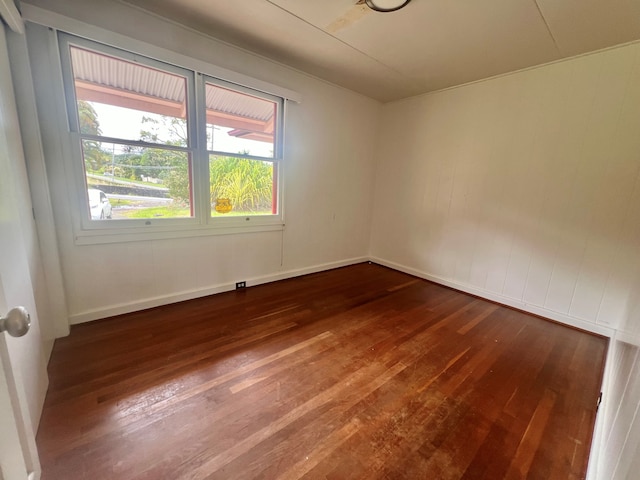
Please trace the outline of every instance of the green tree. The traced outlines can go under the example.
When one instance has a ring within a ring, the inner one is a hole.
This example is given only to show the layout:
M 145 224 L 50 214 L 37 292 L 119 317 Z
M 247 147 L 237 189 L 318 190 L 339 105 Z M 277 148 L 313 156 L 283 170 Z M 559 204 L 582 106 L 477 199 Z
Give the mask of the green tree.
M 215 205 L 217 198 L 228 198 L 235 211 L 252 212 L 263 212 L 271 210 L 273 186 L 273 168 L 272 163 L 233 157 L 211 156 L 209 167 L 211 188 L 210 192 L 211 204 Z M 183 163 L 170 171 L 165 181 L 165 185 L 169 188 L 170 196 L 175 199 L 186 203 L 190 200 L 189 177 L 187 162 Z
M 108 154 L 101 149 L 100 142 L 93 140 L 83 139 L 82 145 L 86 171 L 98 171 L 108 162 L 109 158 Z M 80 131 L 82 134 L 95 135 L 102 135 L 97 114 L 93 107 L 89 102 L 82 100 L 78 100 L 78 114 Z
M 183 152 L 161 148 L 157 149 L 145 149 L 139 159 L 132 165 L 137 165 L 135 174 L 138 180 L 143 176 L 161 178 L 166 182 L 170 176 L 174 182 L 182 183 L 187 182 L 187 190 L 188 188 L 187 155 Z M 152 117 L 144 116 L 141 121 L 147 128 L 140 131 L 140 138 L 144 141 L 166 145 L 184 147 L 188 146 L 187 124 L 184 119 L 166 116 Z M 175 195 L 170 191 L 171 197 L 177 200 L 189 201 L 189 196 L 173 185 L 177 189 Z M 170 175 L 176 169 L 176 175 Z
M 102 134 L 99 123 L 97 114 L 94 108 L 89 102 L 82 100 L 78 100 L 78 109 L 80 128 L 80 132 L 84 134 L 98 135 Z
M 140 139 L 148 142 L 176 146 L 186 147 L 188 144 L 187 123 L 185 119 L 167 116 L 160 116 L 158 118 L 143 116 L 142 123 L 148 126 L 148 130 L 140 130 Z
M 171 170 L 164 177 L 164 184 L 169 190 L 169 196 L 177 202 L 188 204 L 190 201 L 190 194 L 189 179 L 188 166 L 187 162 L 183 162 Z
M 236 211 L 256 212 L 270 210 L 271 206 L 273 189 L 273 165 L 269 162 L 232 157 L 211 156 L 209 165 L 211 190 L 211 203 L 215 205 L 217 198 L 228 198 Z
M 215 205 L 217 198 L 228 198 L 235 211 L 252 212 L 262 212 L 271 210 L 273 186 L 273 163 L 228 156 L 215 156 L 211 155 L 209 164 L 211 204 Z M 171 198 L 178 202 L 186 204 L 190 202 L 191 192 L 189 181 L 189 163 L 185 153 L 167 149 L 146 149 L 131 165 L 136 165 L 135 173 L 137 178 L 143 176 L 162 176 Z M 140 132 L 140 138 L 145 141 L 167 145 L 184 147 L 188 145 L 187 136 L 187 125 L 185 120 L 173 117 L 142 117 L 146 128 Z M 145 170 L 145 166 L 154 167 Z

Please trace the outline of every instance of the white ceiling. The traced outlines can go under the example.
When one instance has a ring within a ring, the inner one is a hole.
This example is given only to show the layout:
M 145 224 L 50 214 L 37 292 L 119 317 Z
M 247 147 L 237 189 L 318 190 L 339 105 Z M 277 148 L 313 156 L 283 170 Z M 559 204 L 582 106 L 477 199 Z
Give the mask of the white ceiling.
M 121 0 L 205 33 L 384 102 L 444 88 L 640 39 L 640 0 L 414 0 L 404 9 L 391 13 L 377 13 L 356 4 L 356 0 Z

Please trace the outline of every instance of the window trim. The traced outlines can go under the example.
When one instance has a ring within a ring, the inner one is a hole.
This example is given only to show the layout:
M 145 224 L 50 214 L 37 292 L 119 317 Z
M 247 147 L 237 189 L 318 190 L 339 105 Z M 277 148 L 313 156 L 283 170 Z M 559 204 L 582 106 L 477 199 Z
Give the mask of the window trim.
M 72 191 L 70 196 L 80 208 L 72 208 L 72 214 L 75 218 L 74 239 L 77 245 L 134 241 L 161 238 L 177 238 L 207 235 L 249 233 L 262 231 L 283 230 L 284 224 L 282 163 L 283 163 L 286 98 L 210 75 L 205 72 L 182 67 L 135 52 L 88 39 L 66 32 L 58 31 L 59 53 L 62 72 L 68 132 L 71 142 L 72 158 L 67 160 L 71 173 Z M 135 140 L 83 134 L 79 133 L 79 122 L 70 51 L 70 46 L 75 46 L 185 77 L 186 83 L 188 129 L 189 147 L 178 147 Z M 91 220 L 89 207 L 86 197 L 86 181 L 84 169 L 78 166 L 78 160 L 83 158 L 81 144 L 82 138 L 104 142 L 152 148 L 179 150 L 189 153 L 193 177 L 192 181 L 194 216 L 189 218 L 159 219 Z M 275 102 L 277 119 L 275 127 L 273 158 L 207 150 L 205 88 L 208 83 Z M 277 189 L 277 214 L 221 217 L 211 215 L 209 175 L 209 154 L 220 155 L 269 162 L 274 165 L 274 184 Z
M 209 155 L 217 155 L 273 163 L 273 182 L 277 187 L 277 214 L 250 216 L 250 220 L 245 217 L 245 222 L 253 220 L 253 225 L 270 225 L 274 223 L 271 219 L 275 217 L 280 219 L 280 223 L 284 224 L 284 216 L 282 208 L 283 191 L 282 184 L 282 165 L 284 146 L 284 122 L 286 101 L 282 97 L 262 92 L 256 92 L 255 90 L 220 79 L 211 76 L 203 73 L 197 73 L 201 80 L 197 85 L 197 90 L 203 100 L 197 104 L 204 106 L 198 113 L 200 122 L 199 137 L 200 141 L 204 146 L 203 150 L 207 158 L 203 164 L 209 165 Z M 276 117 L 274 141 L 274 151 L 272 157 L 266 157 L 212 150 L 208 150 L 206 131 L 206 87 L 207 83 L 274 102 L 276 106 Z M 217 225 L 221 227 L 232 227 L 240 223 L 237 217 L 213 217 L 211 213 L 211 203 L 207 202 L 207 223 Z M 210 183 L 206 187 L 210 189 Z M 208 177 L 208 170 L 206 176 Z

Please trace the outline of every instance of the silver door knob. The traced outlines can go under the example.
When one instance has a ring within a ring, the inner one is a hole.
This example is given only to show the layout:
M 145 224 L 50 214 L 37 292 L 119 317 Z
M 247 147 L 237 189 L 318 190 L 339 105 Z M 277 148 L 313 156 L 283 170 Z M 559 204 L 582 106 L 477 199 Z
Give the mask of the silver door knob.
M 27 333 L 31 324 L 30 316 L 26 308 L 19 306 L 10 310 L 5 317 L 0 318 L 0 332 L 6 331 L 8 334 L 14 337 L 21 337 Z

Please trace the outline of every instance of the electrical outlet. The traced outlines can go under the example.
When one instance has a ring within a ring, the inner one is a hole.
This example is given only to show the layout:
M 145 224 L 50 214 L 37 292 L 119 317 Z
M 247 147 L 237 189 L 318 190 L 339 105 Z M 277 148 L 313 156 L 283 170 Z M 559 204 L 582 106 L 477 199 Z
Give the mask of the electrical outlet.
M 240 282 L 236 282 L 236 289 L 242 289 L 246 288 L 246 281 L 242 281 Z

